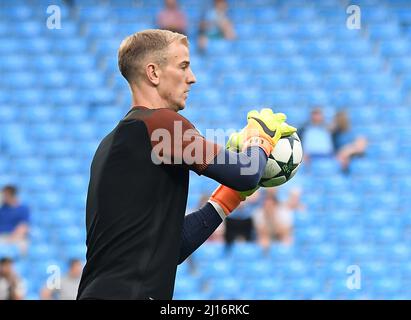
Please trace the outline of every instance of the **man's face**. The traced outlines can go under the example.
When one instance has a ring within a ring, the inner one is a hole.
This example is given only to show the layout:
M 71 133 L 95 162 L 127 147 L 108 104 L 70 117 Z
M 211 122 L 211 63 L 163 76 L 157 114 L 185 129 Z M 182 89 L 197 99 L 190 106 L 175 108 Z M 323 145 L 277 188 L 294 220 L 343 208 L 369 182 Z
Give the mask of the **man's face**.
M 192 84 L 196 82 L 196 79 L 190 67 L 189 52 L 188 47 L 179 41 L 175 41 L 168 46 L 167 59 L 167 64 L 161 68 L 161 74 L 158 89 L 160 95 L 167 103 L 168 108 L 171 108 L 176 111 L 184 109 L 185 107 L 187 96 Z
M 2 198 L 3 202 L 4 203 L 8 205 L 12 205 L 14 202 L 15 196 L 10 192 L 6 190 L 3 190 L 2 194 Z
M 11 262 L 5 262 L 0 265 L 0 274 L 4 276 L 9 276 L 12 272 L 13 266 Z
M 322 124 L 324 120 L 323 113 L 322 114 L 321 110 L 314 110 L 312 113 L 311 117 L 312 119 L 312 123 L 316 125 L 320 125 Z

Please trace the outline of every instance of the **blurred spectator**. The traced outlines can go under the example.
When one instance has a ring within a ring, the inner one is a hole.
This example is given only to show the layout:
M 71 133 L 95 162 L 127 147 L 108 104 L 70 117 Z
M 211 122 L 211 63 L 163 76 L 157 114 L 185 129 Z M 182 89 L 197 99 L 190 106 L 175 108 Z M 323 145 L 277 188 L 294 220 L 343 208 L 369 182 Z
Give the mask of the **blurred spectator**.
M 228 8 L 228 3 L 224 0 L 214 0 L 214 7 L 206 12 L 204 16 L 200 22 L 198 44 L 199 51 L 203 53 L 206 49 L 209 38 L 223 38 L 229 40 L 233 40 L 236 36 L 235 31 L 231 22 L 229 18 L 226 13 Z
M 247 198 L 247 202 L 242 202 L 238 208 L 225 219 L 225 231 L 224 238 L 227 245 L 231 245 L 235 241 L 250 241 L 254 240 L 255 234 L 255 230 L 252 217 L 253 211 L 258 204 L 260 193 L 257 191 L 251 196 Z
M 340 111 L 336 113 L 331 129 L 333 137 L 334 147 L 337 157 L 340 163 L 343 170 L 347 170 L 352 157 L 362 155 L 365 153 L 367 146 L 367 139 L 362 136 L 356 136 L 354 132 L 351 129 L 350 121 L 346 112 L 344 111 Z
M 296 210 L 304 208 L 303 207 L 300 201 L 300 197 L 301 191 L 298 189 L 291 189 L 287 200 L 283 202 L 280 202 L 276 194 L 272 192 L 268 192 L 264 200 L 263 206 L 259 208 L 253 213 L 254 221 L 256 226 L 258 241 L 262 246 L 264 248 L 268 248 L 272 240 L 273 241 L 277 241 L 288 245 L 293 243 L 293 232 L 294 214 Z
M 171 30 L 169 31 L 177 32 L 183 34 L 187 34 L 187 21 L 186 16 L 183 11 L 179 9 L 178 4 L 176 0 L 165 0 L 165 8 L 158 14 L 157 19 L 157 24 L 160 29 Z
M 66 276 L 61 279 L 60 288 L 58 289 L 50 289 L 46 287 L 42 289 L 41 294 L 41 299 L 46 300 L 76 300 L 79 285 L 83 267 L 82 262 L 78 259 L 72 259 L 69 263 L 69 270 Z
M 328 128 L 324 120 L 324 116 L 321 108 L 314 108 L 311 112 L 310 122 L 303 126 L 300 131 L 301 140 L 303 144 L 305 161 L 308 161 L 314 158 L 325 157 L 333 157 L 333 142 L 331 133 Z
M 25 292 L 24 283 L 20 278 L 15 272 L 13 266 L 13 260 L 5 257 L 0 259 L 0 300 L 20 300 L 24 299 Z
M 16 187 L 11 185 L 8 185 L 3 188 L 2 193 L 3 203 L 0 209 L 0 243 L 10 243 L 18 245 L 22 253 L 26 253 L 28 242 L 27 238 L 29 227 L 29 218 L 30 212 L 27 206 L 20 204 L 19 200 L 17 196 L 18 191 Z

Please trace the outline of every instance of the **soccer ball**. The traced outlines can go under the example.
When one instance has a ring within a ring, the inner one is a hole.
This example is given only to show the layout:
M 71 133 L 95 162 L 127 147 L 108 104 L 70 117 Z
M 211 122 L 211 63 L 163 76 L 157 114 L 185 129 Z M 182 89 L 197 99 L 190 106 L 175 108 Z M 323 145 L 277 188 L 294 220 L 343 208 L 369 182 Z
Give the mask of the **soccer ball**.
M 276 145 L 269 157 L 266 165 L 265 170 L 259 183 L 259 186 L 264 187 L 272 187 L 282 185 L 293 177 L 297 171 L 302 161 L 303 153 L 301 141 L 297 134 L 295 133 L 290 136 L 281 138 Z

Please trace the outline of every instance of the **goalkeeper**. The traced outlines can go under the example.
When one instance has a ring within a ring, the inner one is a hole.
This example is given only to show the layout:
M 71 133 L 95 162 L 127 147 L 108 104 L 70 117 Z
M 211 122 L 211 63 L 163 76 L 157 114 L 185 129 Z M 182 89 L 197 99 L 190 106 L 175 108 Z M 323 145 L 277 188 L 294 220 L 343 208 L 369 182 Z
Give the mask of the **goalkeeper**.
M 275 114 L 269 109 L 248 112 L 247 124 L 242 131 L 231 136 L 225 149 L 204 139 L 188 120 L 176 113 L 185 107 L 185 101 L 191 86 L 196 80 L 190 66 L 187 38 L 180 34 L 162 30 L 146 30 L 130 36 L 123 41 L 119 49 L 119 69 L 128 82 L 132 93 L 132 108 L 113 130 L 101 142 L 93 158 L 87 198 L 86 217 L 87 239 L 87 259 L 78 291 L 77 299 L 172 299 L 176 268 L 209 237 L 223 220 L 249 195 L 254 192 L 263 172 L 268 156 L 281 136 L 292 134 L 296 130 L 285 123 L 285 114 Z M 185 217 L 189 180 L 189 169 L 222 183 L 214 192 L 205 206 Z M 258 164 L 253 172 L 242 174 L 253 162 Z M 193 162 L 190 157 L 193 151 L 201 150 Z M 214 163 L 217 156 L 225 160 L 223 164 Z

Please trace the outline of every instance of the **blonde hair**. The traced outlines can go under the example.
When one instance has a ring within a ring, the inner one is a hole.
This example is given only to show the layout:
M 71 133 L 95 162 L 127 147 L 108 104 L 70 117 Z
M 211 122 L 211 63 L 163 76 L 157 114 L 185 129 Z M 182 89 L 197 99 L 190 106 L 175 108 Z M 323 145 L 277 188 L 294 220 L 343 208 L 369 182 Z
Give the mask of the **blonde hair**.
M 349 130 L 350 128 L 350 121 L 349 121 L 347 113 L 344 111 L 338 111 L 335 116 L 335 124 L 336 130 L 342 131 L 344 132 Z
M 187 37 L 181 34 L 167 30 L 153 29 L 148 29 L 131 35 L 124 39 L 120 45 L 118 52 L 118 63 L 119 69 L 124 78 L 130 83 L 135 81 L 142 77 L 145 73 L 144 67 L 147 62 L 152 62 L 162 66 L 166 64 L 167 62 L 166 50 L 171 43 L 175 41 L 179 41 L 188 46 L 188 42 Z

